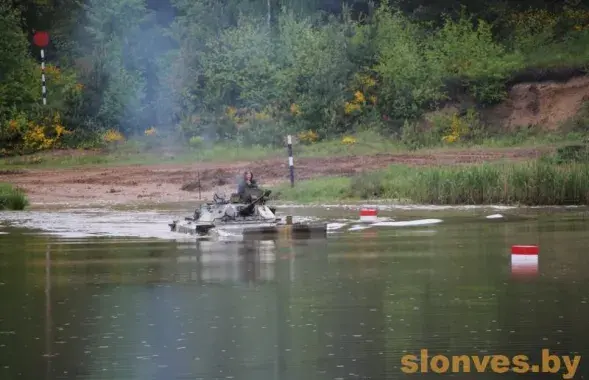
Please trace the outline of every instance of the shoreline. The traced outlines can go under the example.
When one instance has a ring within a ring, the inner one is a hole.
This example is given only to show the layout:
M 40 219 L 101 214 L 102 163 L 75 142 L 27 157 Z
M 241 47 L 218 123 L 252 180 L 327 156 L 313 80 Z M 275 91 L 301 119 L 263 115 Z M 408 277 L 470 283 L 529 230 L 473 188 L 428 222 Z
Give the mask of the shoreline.
M 536 220 L 540 218 L 583 218 L 589 211 L 589 206 L 580 205 L 564 206 L 553 205 L 539 206 L 479 205 L 455 205 L 385 204 L 377 204 L 375 199 L 369 202 L 326 204 L 296 204 L 272 203 L 277 209 L 277 217 L 283 218 L 289 215 L 295 217 L 328 219 L 333 223 L 340 223 L 344 221 L 363 224 L 359 216 L 359 211 L 363 208 L 373 208 L 377 210 L 378 216 L 378 221 L 399 221 L 416 219 L 439 218 L 451 220 L 460 220 L 464 218 L 492 223 L 503 222 L 512 222 L 524 220 Z M 136 214 L 140 216 L 149 215 L 163 217 L 167 214 L 170 221 L 192 215 L 195 205 L 165 204 L 141 203 L 143 204 L 89 205 L 69 205 L 57 204 L 37 205 L 22 211 L 8 211 L 0 212 L 0 219 L 11 220 L 11 215 L 18 215 L 20 219 L 26 215 L 93 215 L 99 218 L 108 215 L 127 215 L 131 218 Z
M 251 169 L 262 186 L 274 190 L 288 184 L 289 172 L 288 161 L 280 157 L 254 161 L 243 161 L 231 163 L 205 163 L 179 164 L 169 163 L 154 165 L 132 165 L 55 168 L 35 168 L 31 166 L 18 167 L 21 171 L 0 171 L 0 182 L 7 182 L 26 191 L 31 206 L 42 204 L 64 204 L 75 205 L 102 204 L 126 204 L 146 201 L 152 203 L 199 202 L 198 181 L 201 187 L 201 201 L 210 200 L 214 192 L 223 192 L 228 195 L 235 191 L 241 172 Z M 536 159 L 547 148 L 518 148 L 508 149 L 500 148 L 475 151 L 470 149 L 424 153 L 399 153 L 326 157 L 302 157 L 295 160 L 295 183 L 321 178 L 334 177 L 348 178 L 398 165 L 413 167 L 450 166 L 495 162 L 506 160 L 510 162 Z
M 440 204 L 422 204 L 410 202 L 399 202 L 388 199 L 372 199 L 368 200 L 333 200 L 328 202 L 282 201 L 269 201 L 280 210 L 285 209 L 322 209 L 328 211 L 332 209 L 358 211 L 363 208 L 372 208 L 382 212 L 397 211 L 471 211 L 488 210 L 503 211 L 514 210 L 518 211 L 535 210 L 589 210 L 589 205 L 536 205 L 532 206 L 512 204 L 458 204 L 454 205 Z M 24 211 L 96 210 L 102 208 L 117 211 L 180 211 L 184 209 L 189 212 L 199 203 L 208 201 L 204 199 L 200 201 L 153 201 L 108 202 L 110 201 L 87 203 L 58 202 L 34 203 Z
M 245 170 L 252 170 L 262 187 L 272 190 L 271 202 L 306 207 L 329 204 L 334 206 L 378 204 L 401 208 L 463 208 L 516 208 L 536 205 L 540 207 L 581 206 L 588 199 L 580 197 L 577 204 L 569 203 L 576 198 L 561 198 L 586 189 L 589 195 L 589 166 L 585 164 L 560 165 L 549 159 L 538 160 L 540 155 L 547 152 L 545 148 L 528 148 L 471 150 L 431 152 L 427 154 L 401 153 L 323 157 L 305 157 L 295 160 L 295 187 L 289 187 L 289 169 L 286 160 L 273 158 L 248 162 L 175 164 L 102 166 L 63 168 L 40 168 L 22 167 L 20 171 L 0 170 L 0 181 L 25 191 L 31 209 L 78 208 L 160 208 L 188 206 L 210 201 L 216 192 L 229 196 L 236 191 L 240 174 Z M 525 194 L 539 186 L 546 187 L 538 194 Z M 545 186 L 545 175 L 555 183 Z

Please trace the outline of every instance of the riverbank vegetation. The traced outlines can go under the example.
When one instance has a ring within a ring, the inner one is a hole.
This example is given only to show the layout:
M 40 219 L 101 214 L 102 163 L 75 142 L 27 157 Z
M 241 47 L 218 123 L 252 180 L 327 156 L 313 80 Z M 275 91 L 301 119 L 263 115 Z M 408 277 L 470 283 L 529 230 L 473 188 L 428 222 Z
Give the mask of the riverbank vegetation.
M 535 161 L 494 163 L 470 165 L 415 167 L 404 165 L 394 165 L 384 170 L 367 173 L 352 177 L 331 177 L 298 182 L 294 188 L 284 185 L 274 192 L 273 197 L 278 200 L 303 202 L 388 199 L 403 203 L 454 205 L 506 204 L 513 205 L 570 205 L 589 204 L 589 151 L 583 144 L 560 149 L 553 155 L 544 156 Z
M 243 147 L 238 156 L 270 154 L 283 147 L 286 134 L 294 134 L 309 154 L 327 154 L 359 148 L 357 132 L 369 130 L 405 150 L 493 142 L 503 133 L 484 117 L 485 110 L 504 99 L 507 87 L 517 82 L 584 74 L 589 58 L 589 12 L 565 2 L 547 9 L 527 0 L 505 9 L 496 1 L 468 2 L 457 12 L 444 2 L 400 1 L 397 8 L 357 0 L 350 9 L 344 2 L 301 1 L 206 1 L 89 0 L 82 7 L 76 0 L 63 0 L 58 7 L 50 2 L 24 2 L 9 0 L 0 6 L 0 155 L 12 156 L 62 148 L 105 148 L 108 158 L 86 158 L 99 164 L 123 158 L 143 160 L 137 152 L 170 151 L 202 160 L 233 153 L 235 146 Z M 33 29 L 49 31 L 52 43 L 46 49 L 47 106 L 41 104 L 40 50 L 31 45 Z M 584 135 L 588 124 L 585 115 L 563 125 L 569 132 Z M 450 104 L 457 105 L 448 112 L 435 112 Z M 531 137 L 520 133 L 514 142 Z
M 0 211 L 5 210 L 24 210 L 29 204 L 28 198 L 24 191 L 11 185 L 7 183 L 0 183 Z

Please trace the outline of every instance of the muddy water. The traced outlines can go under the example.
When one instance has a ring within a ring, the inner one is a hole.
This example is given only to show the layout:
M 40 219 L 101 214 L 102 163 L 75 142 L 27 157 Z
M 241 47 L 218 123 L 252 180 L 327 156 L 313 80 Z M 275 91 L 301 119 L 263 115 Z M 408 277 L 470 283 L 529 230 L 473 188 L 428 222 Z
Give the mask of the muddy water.
M 575 379 L 587 378 L 589 299 L 589 221 L 581 211 L 451 210 L 400 209 L 381 212 L 385 220 L 440 219 L 437 223 L 410 226 L 384 225 L 354 230 L 356 211 L 299 209 L 299 214 L 334 219 L 326 240 L 266 241 L 176 239 L 167 232 L 168 213 L 148 211 L 122 211 L 114 214 L 99 210 L 0 214 L 0 379 L 118 379 L 131 380 L 162 379 L 278 379 L 394 379 L 407 377 L 401 370 L 401 356 L 427 348 L 431 354 L 527 355 L 539 364 L 542 347 L 564 356 L 576 352 L 583 356 Z M 512 244 L 538 244 L 541 250 L 537 271 L 510 265 L 509 250 Z M 499 375 L 471 373 L 459 377 L 496 379 Z M 507 372 L 503 379 L 523 376 Z M 414 376 L 440 376 L 432 373 Z

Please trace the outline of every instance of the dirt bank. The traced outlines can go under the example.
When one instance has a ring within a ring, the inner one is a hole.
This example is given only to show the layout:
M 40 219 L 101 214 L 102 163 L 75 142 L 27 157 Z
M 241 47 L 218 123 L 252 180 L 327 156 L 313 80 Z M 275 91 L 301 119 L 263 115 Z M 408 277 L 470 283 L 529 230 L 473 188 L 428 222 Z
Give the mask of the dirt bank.
M 20 173 L 0 173 L 0 182 L 9 182 L 26 190 L 33 204 L 61 203 L 78 206 L 102 203 L 120 204 L 140 201 L 157 202 L 157 203 L 198 200 L 198 190 L 195 185 L 200 175 L 202 199 L 209 199 L 214 191 L 223 191 L 228 194 L 234 191 L 237 177 L 247 168 L 251 169 L 263 186 L 272 186 L 288 180 L 288 167 L 285 159 L 271 159 L 252 162 L 240 162 L 229 164 L 214 164 L 160 165 L 142 166 L 138 165 L 117 167 L 30 170 Z M 537 157 L 541 152 L 536 149 L 519 149 L 486 150 L 482 152 L 469 150 L 429 154 L 382 154 L 367 156 L 332 157 L 322 158 L 300 158 L 295 161 L 295 178 L 299 180 L 335 175 L 347 176 L 364 171 L 379 169 L 395 163 L 414 165 L 459 164 L 474 163 L 504 159 L 516 160 Z
M 538 127 L 544 130 L 558 130 L 561 124 L 578 113 L 584 102 L 589 101 L 589 77 L 581 76 L 558 82 L 554 81 L 521 83 L 515 85 L 509 89 L 507 99 L 499 105 L 492 107 L 484 113 L 487 122 L 491 125 L 495 125 L 506 131 L 510 131 L 530 127 Z

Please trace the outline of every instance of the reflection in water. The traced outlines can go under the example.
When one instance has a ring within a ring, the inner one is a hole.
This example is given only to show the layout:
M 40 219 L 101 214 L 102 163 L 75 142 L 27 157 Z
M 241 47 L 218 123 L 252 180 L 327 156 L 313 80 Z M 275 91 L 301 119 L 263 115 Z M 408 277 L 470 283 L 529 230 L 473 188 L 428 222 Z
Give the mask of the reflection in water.
M 52 323 L 51 300 L 51 245 L 48 245 L 46 250 L 45 259 L 45 310 L 46 310 L 45 317 L 45 357 L 50 358 L 53 356 L 52 345 L 53 338 L 52 335 Z M 50 378 L 51 370 L 51 360 L 47 360 L 46 373 L 46 378 Z
M 407 376 L 401 372 L 400 356 L 426 348 L 434 354 L 526 354 L 538 361 L 541 347 L 560 354 L 586 353 L 588 305 L 586 259 L 589 223 L 550 220 L 503 223 L 491 222 L 440 225 L 399 230 L 363 230 L 324 240 L 196 241 L 185 243 L 114 239 L 60 240 L 52 237 L 11 234 L 0 236 L 0 379 L 142 379 L 293 379 L 395 379 Z M 537 274 L 526 277 L 512 277 L 510 245 L 538 243 L 541 250 Z M 582 360 L 575 379 L 582 379 L 587 366 Z M 490 374 L 466 374 L 464 378 L 497 378 Z M 520 374 L 508 373 L 502 377 L 514 378 Z
M 201 241 L 197 242 L 198 246 L 197 255 L 201 264 L 200 269 L 201 273 L 201 277 L 204 282 L 237 282 L 252 283 L 268 281 L 274 281 L 274 267 L 276 259 L 275 244 L 272 240 L 264 241 L 245 240 L 243 242 L 231 244 L 225 244 L 222 250 L 211 249 L 207 244 L 216 244 L 212 242 Z
M 182 254 L 177 257 L 177 263 L 192 263 L 198 265 L 190 266 L 191 273 L 184 277 L 196 281 L 201 284 L 210 283 L 246 283 L 271 282 L 275 280 L 276 245 L 275 241 L 269 240 L 243 240 L 245 241 L 228 243 L 211 241 L 197 241 L 187 249 L 184 247 Z M 182 281 L 183 277 L 180 273 L 177 280 Z

